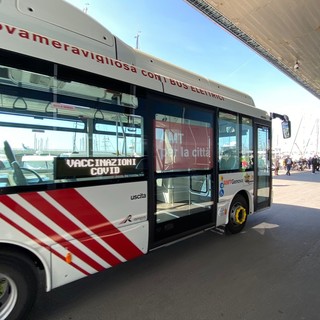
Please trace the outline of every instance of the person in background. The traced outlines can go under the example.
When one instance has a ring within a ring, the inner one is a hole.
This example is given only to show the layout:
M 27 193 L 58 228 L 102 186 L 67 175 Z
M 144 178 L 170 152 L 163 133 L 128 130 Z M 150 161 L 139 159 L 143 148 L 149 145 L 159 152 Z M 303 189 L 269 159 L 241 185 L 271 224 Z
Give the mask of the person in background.
M 308 160 L 308 169 L 311 169 L 312 163 L 312 158 L 311 156 Z
M 314 156 L 311 161 L 312 168 L 312 172 L 314 175 L 317 168 L 318 164 L 318 159 L 317 155 L 314 155 Z
M 289 155 L 288 155 L 286 159 L 285 160 L 286 171 L 287 169 L 286 174 L 286 175 L 290 175 L 288 176 L 292 175 L 290 173 L 292 166 L 292 160 Z
M 278 157 L 276 157 L 275 162 L 274 166 L 275 164 L 275 169 L 274 174 L 277 175 L 278 175 L 278 174 L 280 167 L 280 162 Z

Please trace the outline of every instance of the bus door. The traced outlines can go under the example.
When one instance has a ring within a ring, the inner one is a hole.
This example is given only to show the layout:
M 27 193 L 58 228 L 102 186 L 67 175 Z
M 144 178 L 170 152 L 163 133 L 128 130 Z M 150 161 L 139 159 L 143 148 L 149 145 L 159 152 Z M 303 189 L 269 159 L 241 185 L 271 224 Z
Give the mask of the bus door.
M 267 122 L 266 124 L 255 124 L 255 136 L 256 134 L 255 145 L 256 143 L 255 150 L 256 150 L 254 159 L 255 169 L 255 186 L 254 190 L 255 196 L 255 211 L 267 207 L 271 206 L 271 194 L 272 172 L 271 148 L 270 144 L 271 134 L 271 130 L 270 126 Z
M 159 242 L 174 237 L 182 236 L 215 222 L 213 194 L 212 189 L 213 183 L 213 113 L 193 108 L 175 105 L 161 101 L 157 103 L 153 121 L 153 131 L 154 141 L 153 148 L 154 159 L 153 163 L 154 201 L 154 241 Z

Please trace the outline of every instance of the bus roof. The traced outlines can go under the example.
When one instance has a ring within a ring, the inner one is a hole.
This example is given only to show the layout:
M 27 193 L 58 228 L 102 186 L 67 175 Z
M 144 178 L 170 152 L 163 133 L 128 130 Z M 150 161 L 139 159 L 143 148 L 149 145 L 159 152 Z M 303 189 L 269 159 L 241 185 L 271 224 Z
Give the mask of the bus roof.
M 252 115 L 266 119 L 270 119 L 269 114 L 254 107 L 253 98 L 246 94 L 223 85 L 132 48 L 113 35 L 104 27 L 88 15 L 63 0 L 21 0 L 17 2 L 10 0 L 1 0 L 0 5 L 0 47 L 6 50 L 15 51 L 24 54 L 77 68 L 155 90 L 161 92 L 203 103 L 220 107 L 233 111 L 240 111 L 245 114 Z

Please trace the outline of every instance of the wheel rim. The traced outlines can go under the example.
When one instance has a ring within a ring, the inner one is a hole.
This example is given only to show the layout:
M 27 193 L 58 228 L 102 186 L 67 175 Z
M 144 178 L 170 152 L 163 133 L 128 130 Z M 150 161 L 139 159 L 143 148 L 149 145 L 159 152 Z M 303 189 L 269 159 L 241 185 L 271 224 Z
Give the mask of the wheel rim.
M 242 206 L 240 205 L 236 205 L 232 208 L 230 216 L 231 220 L 234 225 L 241 225 L 245 223 L 247 215 L 246 209 Z
M 0 273 L 0 319 L 4 319 L 10 314 L 14 307 L 16 303 L 18 295 L 17 287 L 14 281 L 9 277 L 5 275 Z

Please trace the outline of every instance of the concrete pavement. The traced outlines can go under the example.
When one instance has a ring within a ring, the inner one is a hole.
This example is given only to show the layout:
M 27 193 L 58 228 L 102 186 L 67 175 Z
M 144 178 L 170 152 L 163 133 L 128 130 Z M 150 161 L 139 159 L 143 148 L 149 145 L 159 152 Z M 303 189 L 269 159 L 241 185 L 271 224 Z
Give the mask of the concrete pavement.
M 208 231 L 189 239 L 155 251 L 145 256 L 83 280 L 66 285 L 40 297 L 31 315 L 30 320 L 85 320 L 89 319 L 96 320 L 216 320 L 320 320 L 319 286 L 320 280 L 320 174 L 313 174 L 309 172 L 293 172 L 291 176 L 281 175 L 274 178 L 274 203 L 272 208 L 251 216 L 244 231 L 237 235 L 226 235 Z

